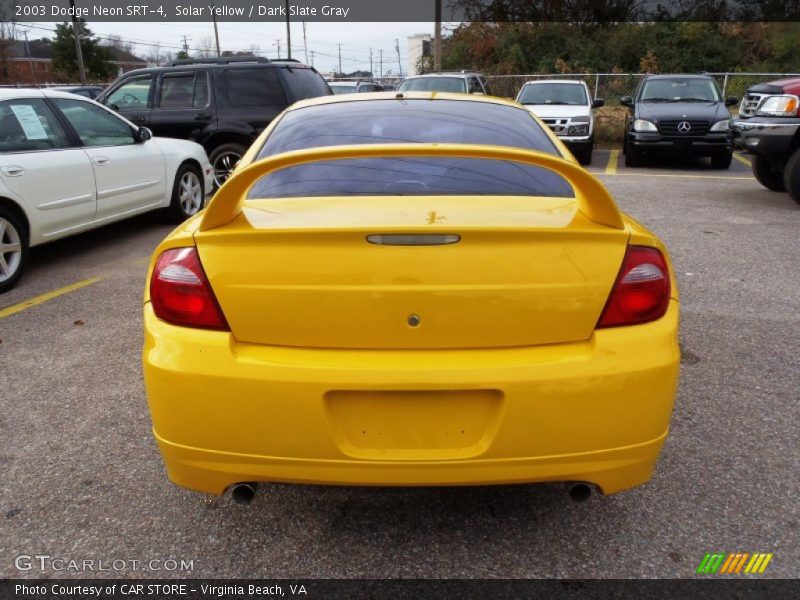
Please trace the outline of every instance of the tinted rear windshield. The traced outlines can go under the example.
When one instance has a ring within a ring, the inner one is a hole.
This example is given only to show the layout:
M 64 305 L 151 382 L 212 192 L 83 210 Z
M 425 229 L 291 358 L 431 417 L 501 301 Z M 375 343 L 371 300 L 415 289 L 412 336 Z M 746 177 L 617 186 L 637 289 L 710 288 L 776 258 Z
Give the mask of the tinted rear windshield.
M 405 80 L 399 87 L 399 91 L 432 91 L 462 93 L 466 92 L 466 81 L 464 78 L 450 77 L 429 77 L 427 78 L 418 78 Z
M 539 83 L 526 85 L 522 88 L 518 100 L 521 104 L 550 105 L 587 105 L 588 103 L 585 88 L 581 85 L 565 83 Z
M 402 100 L 388 99 L 335 103 L 308 107 L 288 112 L 276 126 L 259 153 L 259 158 L 294 150 L 335 145 L 392 143 L 459 143 L 519 147 L 559 155 L 557 150 L 547 135 L 528 112 L 519 108 L 491 103 L 442 100 Z M 349 195 L 522 195 L 573 197 L 572 188 L 562 177 L 548 170 L 515 162 L 472 159 L 438 158 L 382 158 L 333 161 L 297 166 L 274 173 L 258 182 L 251 191 L 250 197 L 271 197 Z

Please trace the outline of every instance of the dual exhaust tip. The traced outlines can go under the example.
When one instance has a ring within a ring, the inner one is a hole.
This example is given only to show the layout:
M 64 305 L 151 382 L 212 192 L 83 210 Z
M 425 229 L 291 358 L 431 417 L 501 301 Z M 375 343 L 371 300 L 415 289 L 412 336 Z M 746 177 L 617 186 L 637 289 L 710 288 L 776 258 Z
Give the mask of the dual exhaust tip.
M 249 505 L 255 497 L 258 484 L 251 482 L 236 483 L 230 488 L 231 492 L 231 496 L 234 502 L 241 505 Z M 582 482 L 570 484 L 568 493 L 570 498 L 575 502 L 585 502 L 592 496 L 592 485 Z

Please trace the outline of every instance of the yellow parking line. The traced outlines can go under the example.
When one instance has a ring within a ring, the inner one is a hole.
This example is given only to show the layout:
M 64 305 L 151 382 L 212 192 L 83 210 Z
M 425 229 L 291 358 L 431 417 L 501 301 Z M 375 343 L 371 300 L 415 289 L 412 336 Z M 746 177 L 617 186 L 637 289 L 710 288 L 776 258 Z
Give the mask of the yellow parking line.
M 7 307 L 0 310 L 0 319 L 13 315 L 63 295 L 94 284 L 102 280 L 102 277 L 94 277 L 40 295 L 35 297 Z
M 605 170 L 605 174 L 617 174 L 617 170 L 619 155 L 619 150 L 610 150 L 609 160 L 607 166 Z
M 733 154 L 733 158 L 743 164 L 744 164 L 749 167 L 751 166 L 751 161 L 738 153 L 734 152 Z

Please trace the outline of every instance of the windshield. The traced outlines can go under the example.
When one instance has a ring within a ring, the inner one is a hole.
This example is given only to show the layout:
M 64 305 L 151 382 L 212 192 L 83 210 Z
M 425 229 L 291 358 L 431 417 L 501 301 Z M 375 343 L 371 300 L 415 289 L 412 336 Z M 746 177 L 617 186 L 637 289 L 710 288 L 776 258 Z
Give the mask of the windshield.
M 290 111 L 279 121 L 259 152 L 258 158 L 299 149 L 336 145 L 391 143 L 455 143 L 497 145 L 525 148 L 558 155 L 558 150 L 528 111 L 500 104 L 449 100 L 405 100 L 387 99 L 323 104 Z M 521 195 L 573 197 L 572 187 L 562 177 L 548 170 L 513 162 L 454 158 L 378 158 L 335 161 L 302 165 L 273 173 L 259 181 L 251 190 L 250 197 L 264 198 L 275 197 L 353 195 Z
M 342 94 L 346 94 L 355 93 L 357 88 L 355 85 L 348 85 L 336 84 L 330 83 L 329 86 L 333 93 L 337 95 Z
M 720 95 L 715 82 L 711 79 L 701 78 L 671 78 L 669 79 L 654 79 L 645 82 L 641 94 L 641 100 L 645 102 L 720 102 Z
M 405 80 L 397 90 L 402 92 L 415 91 L 431 91 L 461 93 L 466 93 L 466 86 L 464 78 L 452 77 L 422 77 Z
M 517 99 L 521 104 L 532 105 L 587 105 L 588 101 L 584 85 L 565 83 L 535 83 L 524 85 Z

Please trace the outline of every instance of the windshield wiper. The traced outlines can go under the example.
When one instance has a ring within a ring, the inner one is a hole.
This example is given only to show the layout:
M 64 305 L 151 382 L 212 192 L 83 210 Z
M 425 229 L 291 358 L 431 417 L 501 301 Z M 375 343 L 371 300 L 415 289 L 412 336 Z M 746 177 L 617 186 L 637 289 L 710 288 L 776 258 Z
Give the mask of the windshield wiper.
M 643 102 L 675 102 L 675 99 L 671 98 L 664 98 L 657 97 L 653 98 L 649 98 L 643 99 Z
M 683 102 L 698 102 L 711 103 L 716 101 L 704 98 L 682 98 L 678 101 Z

